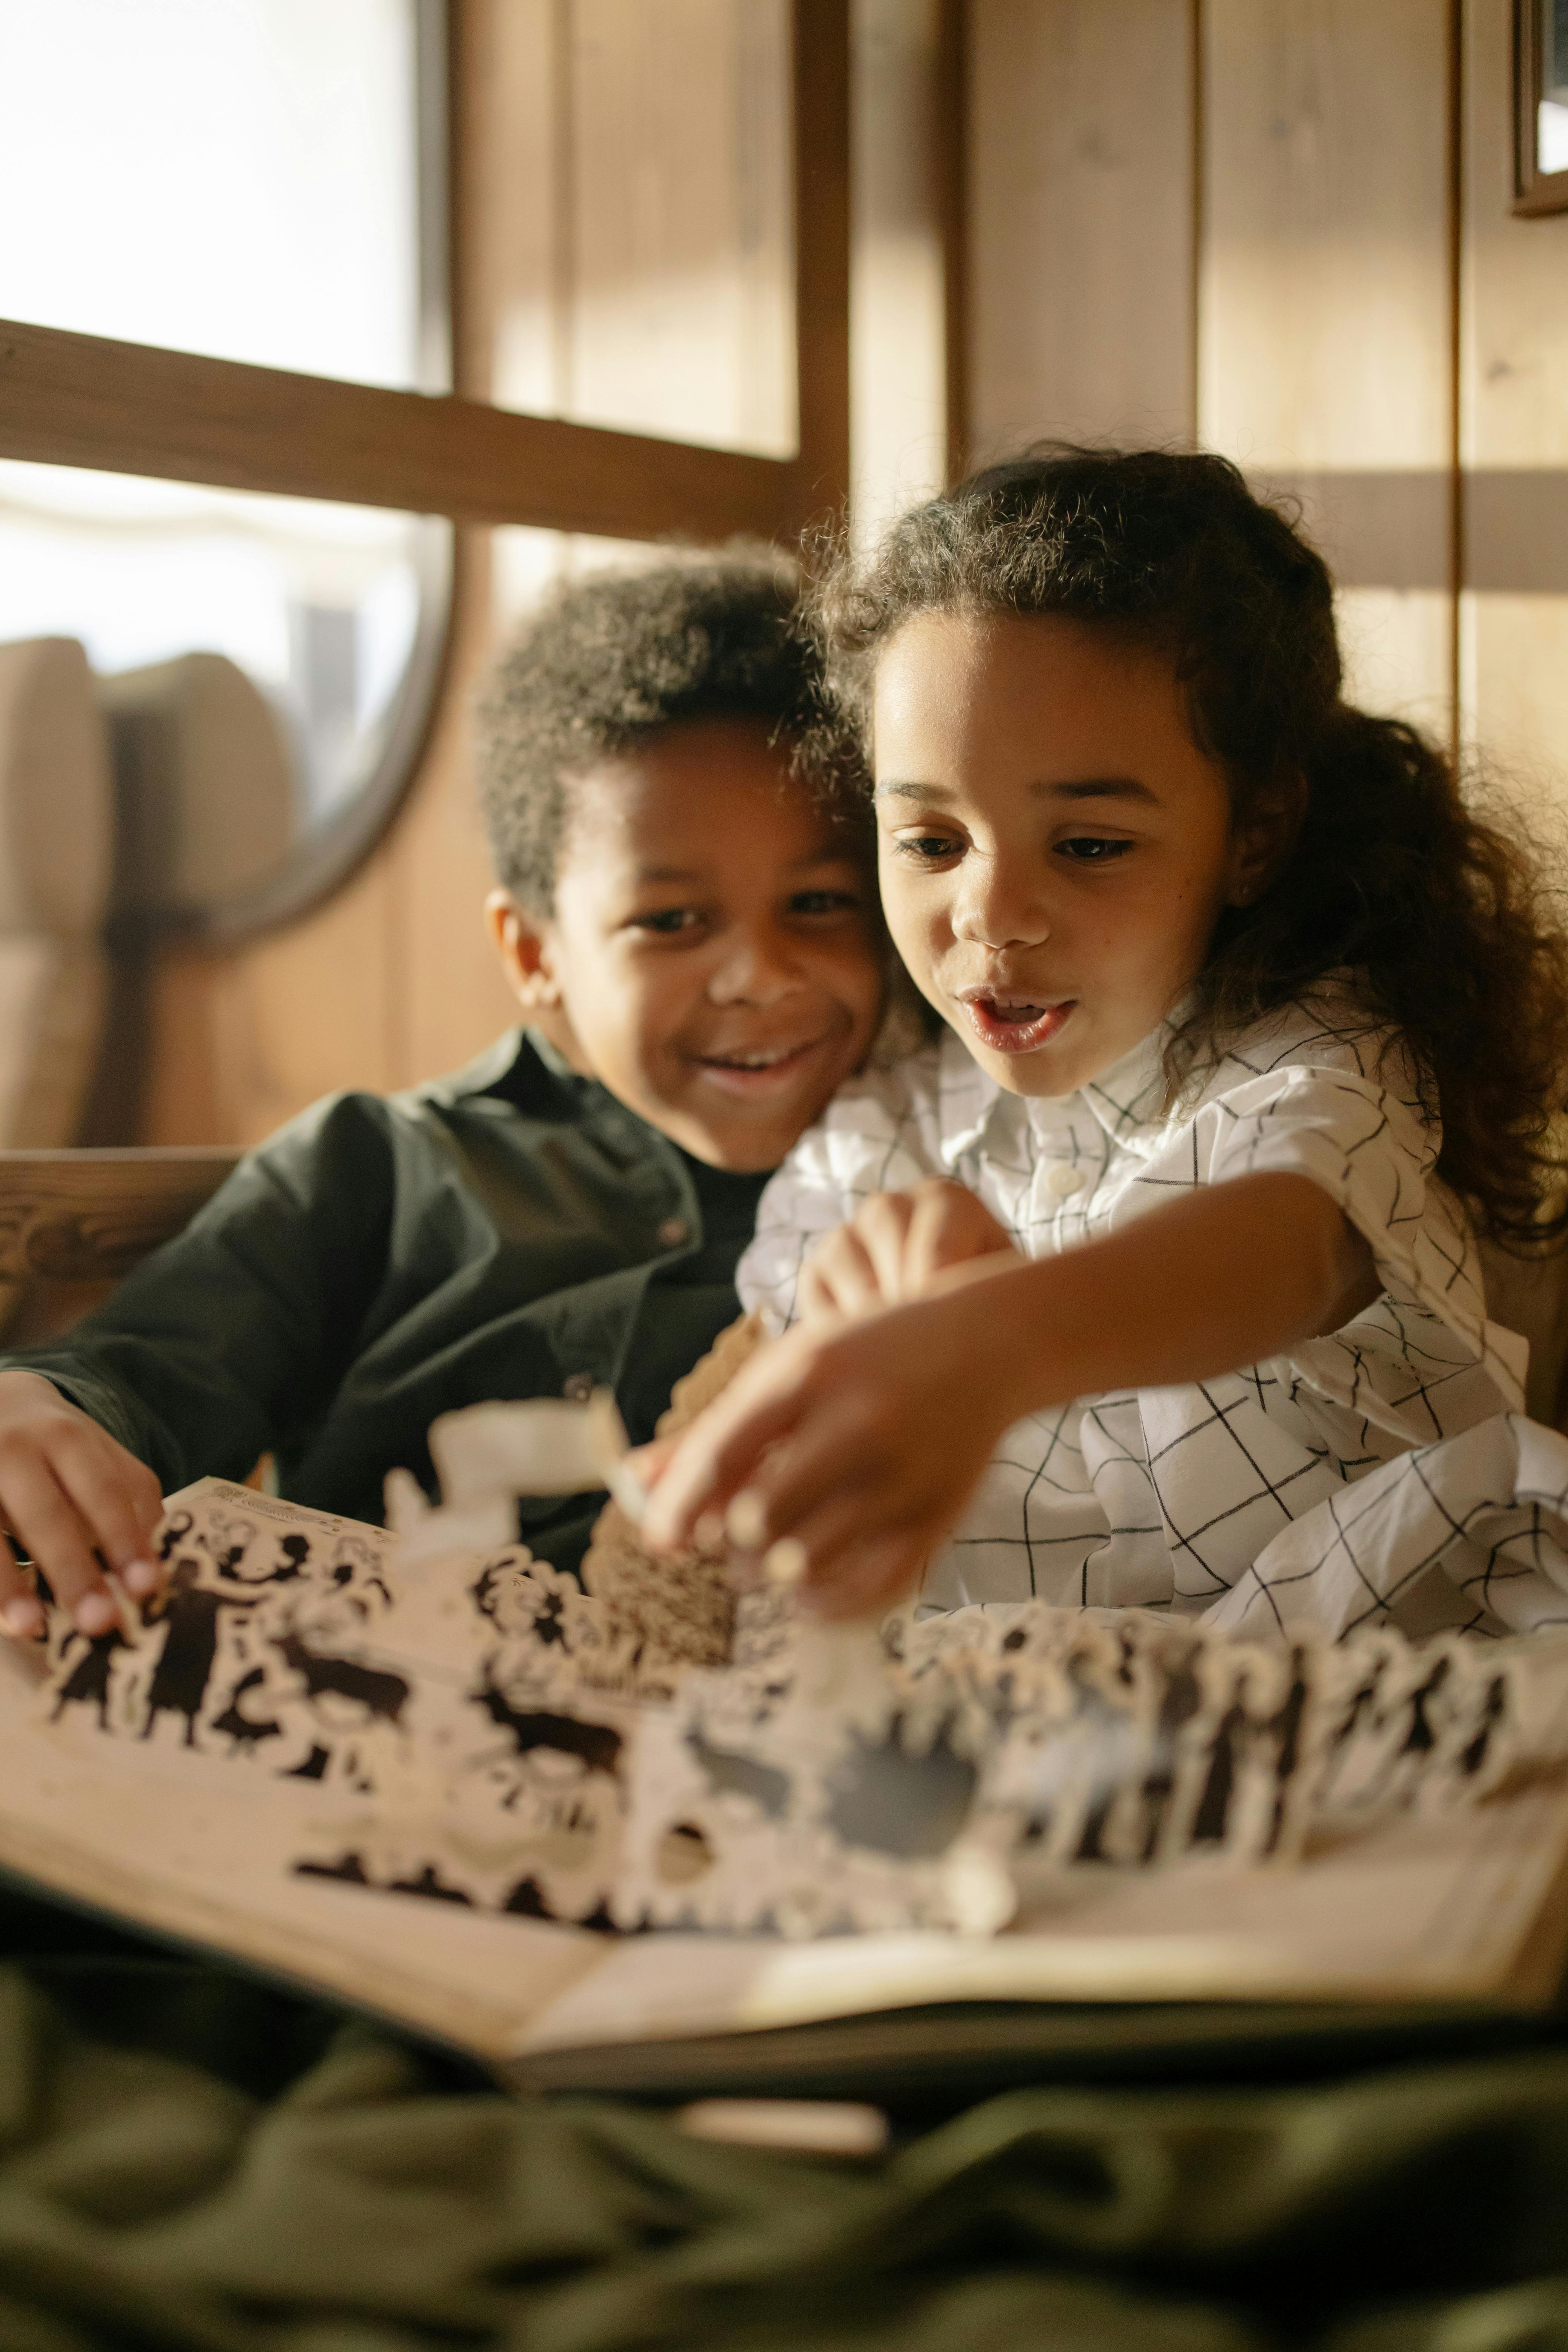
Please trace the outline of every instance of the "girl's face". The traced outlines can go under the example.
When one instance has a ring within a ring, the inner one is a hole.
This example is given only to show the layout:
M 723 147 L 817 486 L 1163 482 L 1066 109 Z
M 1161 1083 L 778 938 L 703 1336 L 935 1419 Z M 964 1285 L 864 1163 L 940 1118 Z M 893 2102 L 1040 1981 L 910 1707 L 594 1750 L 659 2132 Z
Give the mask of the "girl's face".
M 1173 668 L 1157 655 L 1129 649 L 1108 633 L 1058 617 L 931 613 L 913 617 L 893 635 L 877 664 L 873 717 L 881 893 L 890 933 L 919 988 L 1002 1087 L 1024 1096 L 1064 1096 L 1096 1077 L 1156 1027 L 1202 968 L 1220 910 L 1255 891 L 1273 845 L 1233 829 L 1223 772 L 1194 745 Z

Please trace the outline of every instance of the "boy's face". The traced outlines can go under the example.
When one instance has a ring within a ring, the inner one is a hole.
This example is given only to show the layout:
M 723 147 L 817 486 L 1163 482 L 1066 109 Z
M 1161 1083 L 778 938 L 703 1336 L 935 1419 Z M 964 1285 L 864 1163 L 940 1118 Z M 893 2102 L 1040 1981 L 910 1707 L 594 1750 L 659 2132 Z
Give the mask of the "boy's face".
M 788 772 L 788 758 L 754 721 L 703 720 L 665 728 L 574 780 L 551 918 L 529 919 L 502 893 L 490 900 L 490 922 L 526 1011 L 577 1066 L 698 1159 L 736 1171 L 773 1168 L 868 1052 L 882 1008 L 884 955 L 870 876 L 830 816 Z
M 1022 1096 L 1062 1096 L 1086 1084 L 1152 1033 L 1202 969 L 1221 908 L 1253 895 L 1279 849 L 1279 819 L 1244 832 L 1233 827 L 1225 775 L 1194 743 L 1172 666 L 1095 629 L 1058 617 L 931 614 L 908 621 L 880 655 L 874 689 L 875 760 L 882 900 L 891 936 L 921 992 L 1000 1085 Z

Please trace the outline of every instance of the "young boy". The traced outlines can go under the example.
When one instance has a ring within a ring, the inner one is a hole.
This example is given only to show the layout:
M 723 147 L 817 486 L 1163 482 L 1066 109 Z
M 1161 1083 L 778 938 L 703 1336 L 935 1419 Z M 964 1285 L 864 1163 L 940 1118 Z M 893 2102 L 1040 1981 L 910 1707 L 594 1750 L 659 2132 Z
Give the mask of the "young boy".
M 270 1450 L 284 1495 L 344 1515 L 377 1519 L 384 1471 L 400 1463 L 430 1478 L 425 1431 L 436 1413 L 479 1401 L 614 1389 L 633 1440 L 647 1438 L 671 1390 L 738 1310 L 731 1277 L 767 1174 L 866 1055 L 880 1015 L 885 966 L 865 843 L 852 801 L 792 773 L 793 749 L 812 712 L 816 667 L 792 629 L 793 585 L 766 560 L 731 556 L 595 577 L 558 593 L 500 665 L 481 719 L 480 785 L 499 885 L 486 904 L 489 930 L 528 1022 L 461 1072 L 389 1099 L 360 1093 L 328 1097 L 251 1154 L 192 1223 L 64 1339 L 0 1357 L 0 1520 L 90 1635 L 115 1622 L 94 1549 L 139 1598 L 158 1590 L 151 1543 L 163 1493 L 205 1473 L 241 1478 Z M 601 1498 L 577 1496 L 525 1515 L 525 1540 L 560 1566 L 580 1559 Z M 0 1622 L 20 1637 L 42 1622 L 31 1585 L 0 1540 Z

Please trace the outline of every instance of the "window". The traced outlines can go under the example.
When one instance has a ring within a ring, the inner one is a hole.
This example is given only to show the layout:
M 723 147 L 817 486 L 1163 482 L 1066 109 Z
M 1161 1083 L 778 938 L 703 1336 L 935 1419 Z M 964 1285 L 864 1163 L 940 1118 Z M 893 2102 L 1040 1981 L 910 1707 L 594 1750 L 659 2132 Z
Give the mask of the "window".
M 1529 215 L 1568 210 L 1568 0 L 1515 0 L 1514 23 L 1515 128 L 1515 214 Z
M 251 876 L 200 918 L 219 929 L 289 913 L 332 883 L 377 834 L 415 761 L 441 658 L 455 525 L 510 523 L 621 539 L 788 534 L 842 498 L 847 477 L 847 0 L 557 0 L 552 8 L 481 0 L 0 0 L 0 194 L 27 231 L 0 250 L 0 532 L 8 553 L 0 635 L 79 634 L 100 670 L 135 677 L 176 655 L 182 636 L 237 662 L 270 698 L 292 753 L 297 839 L 281 866 Z M 502 324 L 492 352 L 451 338 L 445 292 L 450 197 L 465 268 L 476 268 L 470 131 L 487 101 L 499 39 L 549 114 L 508 215 L 516 240 L 542 237 L 550 295 L 490 305 Z M 629 158 L 615 205 L 602 201 L 616 155 Z M 703 278 L 703 255 L 721 248 L 741 265 Z

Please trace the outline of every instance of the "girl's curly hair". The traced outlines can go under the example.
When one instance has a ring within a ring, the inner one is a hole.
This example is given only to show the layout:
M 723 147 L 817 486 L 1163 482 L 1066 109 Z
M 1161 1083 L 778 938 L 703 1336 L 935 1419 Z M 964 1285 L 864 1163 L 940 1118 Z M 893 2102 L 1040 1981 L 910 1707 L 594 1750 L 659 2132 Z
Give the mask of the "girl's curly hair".
M 900 520 L 865 562 L 839 551 L 817 584 L 810 621 L 824 652 L 835 750 L 870 761 L 870 697 L 879 652 L 910 616 L 929 610 L 1066 615 L 1168 656 L 1184 692 L 1194 741 L 1224 769 L 1237 820 L 1268 795 L 1305 793 L 1295 848 L 1258 899 L 1222 915 L 1190 1011 L 1174 1030 L 1165 1061 L 1173 1097 L 1251 1023 L 1342 971 L 1355 973 L 1365 1011 L 1408 1039 L 1444 1135 L 1437 1170 L 1490 1237 L 1524 1251 L 1568 1231 L 1557 1120 L 1568 1076 L 1568 945 L 1541 852 L 1515 822 L 1467 805 L 1453 763 L 1412 727 L 1347 706 L 1326 564 L 1282 512 L 1254 497 L 1237 468 L 1217 456 L 1045 446 L 987 469 Z

